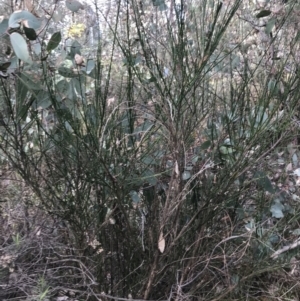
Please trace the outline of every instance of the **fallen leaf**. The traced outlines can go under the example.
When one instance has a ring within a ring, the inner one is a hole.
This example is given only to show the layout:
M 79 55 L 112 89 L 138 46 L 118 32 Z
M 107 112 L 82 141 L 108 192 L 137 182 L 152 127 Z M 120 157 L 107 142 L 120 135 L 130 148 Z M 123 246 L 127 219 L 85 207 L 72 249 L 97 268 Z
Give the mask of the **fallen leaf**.
M 288 172 L 292 171 L 293 168 L 292 163 L 291 163 L 287 164 L 287 165 L 285 169 L 286 172 Z
M 294 170 L 294 175 L 298 176 L 299 178 L 300 176 L 300 168 L 298 168 Z
M 179 175 L 179 170 L 178 163 L 176 160 L 175 165 L 175 172 L 178 177 Z
M 159 249 L 161 253 L 163 253 L 165 249 L 165 240 L 163 236 L 163 234 L 161 231 L 159 238 L 158 245 L 158 249 Z

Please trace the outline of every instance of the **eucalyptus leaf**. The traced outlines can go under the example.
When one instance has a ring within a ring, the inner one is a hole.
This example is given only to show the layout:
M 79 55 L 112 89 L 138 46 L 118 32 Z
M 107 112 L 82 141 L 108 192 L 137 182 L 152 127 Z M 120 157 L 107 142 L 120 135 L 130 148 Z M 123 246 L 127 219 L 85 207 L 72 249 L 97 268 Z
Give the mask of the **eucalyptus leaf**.
M 151 165 L 156 163 L 156 161 L 153 157 L 149 156 L 146 156 L 141 159 L 143 163 L 147 165 Z
M 24 10 L 22 11 L 16 11 L 12 14 L 10 16 L 8 22 L 8 26 L 11 28 L 18 28 L 20 27 L 20 23 L 23 22 L 26 27 L 32 28 L 35 30 L 39 30 L 42 24 L 42 22 L 31 13 L 28 11 Z
M 153 6 L 160 7 L 160 6 L 164 6 L 165 4 L 165 0 L 152 0 L 153 2 Z
M 273 194 L 275 193 L 275 191 L 271 182 L 267 176 L 266 176 L 264 172 L 258 171 L 257 171 L 254 176 L 254 178 L 259 186 L 264 189 L 264 190 Z
M 298 161 L 298 157 L 296 153 L 295 152 L 292 156 L 292 161 L 295 167 L 296 165 L 297 167 Z
M 64 16 L 64 13 L 63 15 L 62 11 L 55 10 L 52 16 L 52 20 L 57 23 L 63 20 Z
M 271 234 L 270 234 L 268 238 L 270 243 L 273 244 L 277 244 L 280 240 L 280 236 L 276 235 L 278 234 L 273 233 Z
M 300 168 L 298 168 L 294 170 L 294 175 L 298 176 L 299 178 L 300 176 Z
M 32 77 L 31 75 L 26 73 L 27 72 L 22 72 L 19 77 L 22 82 L 27 86 L 29 90 L 41 90 L 42 88 L 40 84 L 38 82 L 34 81 L 31 79 Z
M 36 55 L 40 55 L 41 54 L 42 48 L 40 43 L 34 43 L 34 45 L 32 45 L 32 48 L 34 52 Z
M 286 212 L 293 215 L 295 214 L 295 209 L 288 204 L 286 203 L 284 207 L 284 212 Z
M 27 63 L 32 64 L 32 62 L 28 49 L 27 44 L 23 36 L 18 33 L 14 32 L 15 33 L 10 34 L 10 40 L 14 51 L 17 57 L 21 60 Z
M 208 149 L 211 145 L 211 141 L 210 140 L 206 140 L 208 141 L 203 142 L 200 147 L 200 149 L 204 150 Z
M 164 11 L 168 9 L 168 6 L 164 3 L 160 5 L 159 6 L 159 11 Z
M 82 67 L 82 70 L 86 72 L 86 74 L 90 74 L 93 70 L 95 67 L 95 61 L 91 59 L 89 59 L 89 61 L 88 59 L 85 67 Z
M 150 169 L 146 169 L 142 174 L 142 179 L 144 179 L 146 183 L 148 183 L 153 186 L 157 184 L 157 178 L 154 172 Z
M 270 210 L 272 214 L 272 217 L 279 218 L 283 218 L 284 216 L 283 212 L 284 208 L 285 207 L 281 204 L 280 200 L 276 199 L 275 198 L 273 205 L 272 205 Z
M 63 76 L 67 78 L 72 78 L 80 76 L 78 75 L 80 74 L 76 73 L 71 69 L 66 67 L 60 66 L 58 69 L 58 73 Z
M 24 25 L 23 29 L 26 36 L 29 40 L 33 41 L 37 39 L 37 35 L 34 29 L 33 28 L 29 28 L 25 26 Z
M 81 55 L 81 51 L 79 50 L 83 47 L 82 46 L 79 42 L 75 40 L 71 45 L 70 53 L 71 59 L 74 59 L 75 55 L 77 54 Z
M 135 191 L 130 191 L 130 193 L 129 193 L 133 202 L 136 203 L 140 202 L 140 199 L 139 194 Z
M 8 26 L 8 19 L 2 19 L 2 21 L 0 23 L 0 34 L 1 36 L 7 32 Z
M 16 92 L 17 104 L 18 108 L 23 102 L 24 104 L 25 99 L 27 95 L 28 89 L 27 87 L 19 77 L 17 79 L 16 88 Z
M 66 96 L 70 88 L 70 85 L 68 81 L 64 79 L 64 80 L 59 81 L 56 85 L 56 87 L 57 93 L 63 97 L 67 97 Z
M 199 156 L 195 155 L 194 155 L 191 160 L 191 161 L 194 166 L 197 162 L 199 158 Z
M 239 67 L 241 63 L 240 61 L 240 57 L 237 55 L 232 55 L 231 64 L 231 68 L 234 69 L 238 68 Z
M 86 87 L 86 86 L 82 81 L 77 78 L 72 78 L 70 81 L 70 83 L 73 87 L 76 94 L 77 97 L 77 95 L 82 97 L 83 98 L 85 97 Z
M 18 67 L 19 59 L 15 56 L 14 56 L 10 59 L 10 63 L 11 63 L 7 71 L 9 73 L 15 73 L 15 72 Z
M 268 36 L 271 32 L 274 26 L 275 26 L 276 20 L 275 18 L 271 18 L 267 23 L 266 25 L 265 32 Z
M 64 100 L 64 104 L 65 106 L 71 114 L 71 119 L 69 120 L 73 122 L 72 124 L 72 126 L 75 120 L 77 122 L 82 116 L 79 110 L 78 109 L 76 101 L 73 100 L 75 99 L 70 99 L 68 98 Z
M 72 100 L 73 102 L 76 101 L 77 97 L 77 95 L 73 81 L 72 82 L 73 78 L 69 83 L 69 89 L 67 95 L 68 99 Z
M 135 58 L 134 63 L 134 65 L 137 65 L 142 62 L 142 58 L 141 55 L 137 55 Z
M 227 146 L 224 146 L 224 145 L 219 148 L 221 154 L 225 155 L 229 155 L 234 153 L 235 151 L 235 149 L 231 147 Z
M 246 230 L 249 231 L 255 230 L 256 226 L 255 227 L 255 222 L 253 218 L 251 218 L 251 219 L 245 226 Z
M 256 16 L 256 18 L 260 18 L 268 16 L 272 13 L 271 12 L 270 10 L 263 10 L 259 12 Z
M 296 228 L 298 229 L 293 230 L 292 234 L 296 236 L 300 236 L 300 228 Z
M 68 132 L 73 133 L 74 131 L 71 125 L 68 121 L 65 121 L 65 125 L 64 123 L 65 127 L 65 128 Z
M 79 1 L 75 0 L 66 0 L 66 6 L 68 9 L 74 13 L 79 11 L 80 9 L 84 9 L 84 7 Z
M 55 33 L 51 36 L 51 37 L 48 43 L 47 47 L 47 51 L 49 52 L 53 50 L 58 46 L 61 41 L 61 33 L 60 31 Z
M 292 200 L 299 202 L 300 201 L 300 197 L 298 195 L 294 194 L 292 194 Z
M 182 173 L 182 180 L 188 180 L 191 176 L 191 172 L 186 170 Z
M 46 109 L 50 107 L 52 103 L 48 92 L 41 90 L 41 92 L 40 90 L 36 96 L 36 99 L 34 103 L 33 102 L 33 107 L 36 109 L 43 108 L 41 109 Z
M 28 97 L 28 90 L 26 86 L 27 85 L 24 85 L 22 81 L 18 78 L 17 83 L 17 115 L 18 119 L 25 120 L 27 116 L 29 108 L 30 108 L 31 104 L 27 97 Z M 32 103 L 34 100 L 35 99 L 32 99 Z

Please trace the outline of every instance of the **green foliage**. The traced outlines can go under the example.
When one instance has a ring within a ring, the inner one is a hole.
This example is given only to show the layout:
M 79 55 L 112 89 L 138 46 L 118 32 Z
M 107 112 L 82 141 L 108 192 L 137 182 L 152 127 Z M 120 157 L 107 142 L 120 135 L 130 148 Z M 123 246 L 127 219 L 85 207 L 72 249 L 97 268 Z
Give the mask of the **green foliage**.
M 281 165 L 279 153 L 285 153 L 296 169 L 297 157 L 295 150 L 286 150 L 285 146 L 294 138 L 294 118 L 298 105 L 299 85 L 296 71 L 286 75 L 285 66 L 293 61 L 294 45 L 282 60 L 271 60 L 265 54 L 267 49 L 280 46 L 285 19 L 281 19 L 270 9 L 265 9 L 256 14 L 251 22 L 242 16 L 247 10 L 239 0 L 226 5 L 219 1 L 206 1 L 200 6 L 193 2 L 169 7 L 165 1 L 145 1 L 144 13 L 137 1 L 129 1 L 127 7 L 120 6 L 113 18 L 107 20 L 107 27 L 95 50 L 89 53 L 81 41 L 65 38 L 63 29 L 49 21 L 48 29 L 37 35 L 41 21 L 27 11 L 14 12 L 6 23 L 0 24 L 0 30 L 7 26 L 13 53 L 9 62 L 1 61 L 0 71 L 12 74 L 13 56 L 28 64 L 14 65 L 14 80 L 1 81 L 2 123 L 0 133 L 2 143 L 0 149 L 39 198 L 40 207 L 51 216 L 64 221 L 69 229 L 74 250 L 81 259 L 92 255 L 94 262 L 92 276 L 85 270 L 84 278 L 86 287 L 99 283 L 93 290 L 97 294 L 107 293 L 124 298 L 131 294 L 147 299 L 167 299 L 173 294 L 179 301 L 194 296 L 200 300 L 224 300 L 239 294 L 238 287 L 245 288 L 250 297 L 254 279 L 272 268 L 278 269 L 282 266 L 269 263 L 272 252 L 280 247 L 283 225 L 288 217 L 296 219 L 294 205 L 282 196 L 284 187 L 273 177 L 274 169 L 270 157 L 279 156 L 275 164 Z M 253 32 L 253 23 L 266 17 L 265 27 L 257 34 L 271 40 L 253 43 L 245 41 Z M 66 6 L 73 13 L 84 7 L 78 1 L 66 1 Z M 31 43 L 39 43 L 40 50 L 35 54 Z M 48 294 L 48 286 L 41 290 L 42 299 Z M 76 55 L 82 55 L 83 63 L 79 64 L 75 61 Z M 282 177 L 288 176 L 285 171 L 281 171 Z M 217 290 L 216 283 L 224 283 Z

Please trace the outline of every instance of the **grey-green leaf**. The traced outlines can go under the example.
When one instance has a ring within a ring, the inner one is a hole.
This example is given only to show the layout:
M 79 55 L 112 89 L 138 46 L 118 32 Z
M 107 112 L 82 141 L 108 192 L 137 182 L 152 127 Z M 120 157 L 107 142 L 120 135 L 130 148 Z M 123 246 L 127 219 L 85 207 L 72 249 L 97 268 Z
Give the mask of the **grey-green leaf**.
M 280 202 L 280 201 L 276 199 L 274 202 L 274 204 L 272 205 L 270 210 L 272 214 L 272 217 L 279 218 L 283 218 L 284 216 L 283 211 L 284 207 Z
M 266 34 L 270 35 L 268 34 L 270 34 L 272 30 L 275 25 L 276 19 L 274 18 L 272 18 L 267 22 L 265 30 Z
M 225 155 L 229 155 L 234 153 L 235 151 L 232 147 L 228 147 L 223 145 L 224 146 L 219 147 L 221 148 L 219 149 L 221 154 Z
M 80 80 L 77 79 L 79 78 L 72 78 L 74 79 L 70 80 L 70 86 L 71 84 L 76 95 L 80 96 L 80 97 L 84 98 L 86 90 L 86 87 L 84 83 Z
M 33 108 L 38 109 L 38 108 L 47 109 L 51 104 L 51 100 L 48 92 L 42 90 L 37 94 L 35 102 L 33 104 Z
M 95 65 L 95 64 L 94 60 L 90 59 L 87 61 L 87 62 L 85 67 L 82 67 L 82 71 L 83 70 L 88 74 L 90 74 L 93 69 L 94 69 Z
M 59 81 L 56 85 L 57 94 L 61 96 L 62 97 L 66 97 L 67 94 L 70 88 L 70 85 L 68 81 L 66 80 L 63 80 Z
M 27 11 L 23 10 L 24 11 L 17 11 L 10 15 L 9 21 L 8 22 L 8 26 L 11 28 L 19 28 L 20 26 L 21 20 L 27 27 L 35 29 L 36 30 L 40 29 L 42 22 L 34 16 L 34 15 Z
M 194 166 L 197 162 L 199 158 L 199 156 L 195 155 L 194 155 L 191 160 L 191 161 Z
M 19 33 L 13 32 L 15 33 L 10 34 L 10 40 L 15 53 L 17 57 L 21 60 L 30 64 L 32 63 L 31 57 L 30 57 L 26 41 L 25 40 Z
M 185 170 L 182 175 L 182 180 L 188 180 L 191 176 L 191 172 L 186 170 Z
M 74 12 L 78 12 L 80 9 L 84 9 L 84 7 L 79 1 L 75 0 L 66 0 L 66 7 L 71 11 L 74 13 Z
M 25 73 L 27 72 L 22 72 L 22 73 L 19 77 L 20 80 L 26 85 L 29 90 L 41 90 L 42 88 L 39 83 L 36 82 L 32 80 L 31 81 L 30 74 Z
M 2 35 L 7 31 L 8 27 L 8 19 L 3 19 L 0 23 L 0 35 Z
M 300 236 L 300 228 L 298 228 L 296 229 L 292 232 L 293 235 Z
M 156 163 L 156 160 L 151 156 L 146 156 L 140 160 L 142 161 L 142 162 L 147 165 L 151 165 Z
M 82 46 L 79 42 L 75 40 L 71 45 L 70 55 L 72 59 L 74 58 L 76 54 L 77 54 L 81 55 L 80 48 L 81 50 Z
M 152 170 L 148 169 L 147 169 L 142 173 L 141 178 L 146 182 L 144 183 L 148 183 L 153 186 L 157 184 L 157 179 L 155 174 Z
M 263 188 L 264 190 L 273 194 L 275 193 L 275 191 L 271 182 L 267 176 L 263 172 L 259 171 L 257 171 L 254 176 L 254 178 L 259 186 Z
M 135 191 L 130 191 L 130 195 L 133 202 L 136 203 L 140 202 L 140 198 L 137 192 Z

